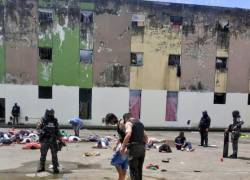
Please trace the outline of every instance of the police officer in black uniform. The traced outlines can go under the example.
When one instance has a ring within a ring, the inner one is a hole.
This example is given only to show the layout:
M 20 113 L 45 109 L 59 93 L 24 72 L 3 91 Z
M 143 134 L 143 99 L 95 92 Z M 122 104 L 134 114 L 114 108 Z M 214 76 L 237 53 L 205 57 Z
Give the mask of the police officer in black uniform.
M 148 139 L 148 138 L 144 130 L 144 126 L 138 119 L 134 119 L 130 113 L 128 113 L 124 115 L 124 116 L 126 132 L 126 136 L 125 137 L 122 144 L 121 153 L 123 153 L 126 151 L 126 147 L 128 149 L 129 161 L 130 176 L 131 180 L 142 180 L 143 170 L 143 166 L 145 155 L 145 144 L 147 143 Z
M 53 171 L 55 174 L 59 173 L 58 166 L 59 166 L 58 162 L 57 153 L 59 149 L 58 146 L 57 140 L 60 139 L 61 135 L 59 130 L 59 126 L 58 121 L 54 116 L 54 110 L 52 109 L 50 110 L 46 110 L 44 117 L 42 118 L 40 123 L 38 124 L 39 136 L 39 140 L 41 144 L 41 148 L 40 150 L 41 154 L 40 161 L 40 165 L 37 171 L 38 172 L 46 171 L 45 170 L 45 165 L 47 153 L 50 148 L 52 156 Z
M 203 111 L 205 112 L 202 112 L 202 117 L 199 124 L 199 129 L 200 133 L 201 141 L 200 145 L 206 147 L 208 147 L 208 131 L 210 126 L 211 120 L 209 116 L 208 115 L 207 111 Z
M 230 125 L 228 131 L 231 132 L 231 138 L 233 153 L 234 154 L 230 155 L 230 158 L 236 159 L 237 158 L 238 146 L 238 141 L 240 136 L 241 126 L 245 123 L 241 120 L 240 115 L 240 114 L 238 110 L 236 110 L 232 112 L 233 120 L 233 124 Z

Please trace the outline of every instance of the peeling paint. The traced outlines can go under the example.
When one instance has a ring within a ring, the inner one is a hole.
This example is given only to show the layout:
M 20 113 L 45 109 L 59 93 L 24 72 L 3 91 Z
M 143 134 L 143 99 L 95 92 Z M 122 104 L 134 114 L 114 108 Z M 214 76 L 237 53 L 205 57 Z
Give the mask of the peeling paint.
M 52 64 L 50 63 L 41 63 L 42 67 L 42 73 L 41 71 L 42 75 L 42 79 L 45 81 L 49 81 L 51 74 L 52 68 Z
M 33 82 L 29 79 L 32 79 L 28 76 L 30 75 L 26 73 L 24 73 L 18 72 L 20 73 L 6 73 L 6 83 L 19 84 L 33 84 Z
M 59 38 L 60 42 L 59 48 L 61 48 L 62 44 L 65 39 L 65 30 L 71 30 L 69 29 L 68 28 L 68 17 L 66 16 L 64 20 L 65 20 L 65 23 L 62 27 L 58 22 L 56 25 L 53 32 L 55 34 L 59 34 Z
M 53 34 L 53 52 L 52 50 L 53 56 L 53 84 L 70 85 L 79 85 L 79 59 L 80 61 L 79 45 L 80 40 L 79 33 L 79 24 L 74 26 L 75 27 L 69 27 L 68 17 L 67 12 L 64 8 L 63 10 L 63 14 L 65 15 L 60 14 L 56 14 L 55 17 L 55 31 Z M 79 15 L 78 17 L 75 18 L 79 18 Z
M 113 63 L 115 64 L 107 64 L 105 69 L 104 71 L 100 73 L 100 79 L 97 83 L 97 87 L 98 85 L 101 86 L 118 87 L 125 87 L 127 86 L 126 82 L 128 81 L 127 77 L 128 69 L 124 66 L 118 63 Z

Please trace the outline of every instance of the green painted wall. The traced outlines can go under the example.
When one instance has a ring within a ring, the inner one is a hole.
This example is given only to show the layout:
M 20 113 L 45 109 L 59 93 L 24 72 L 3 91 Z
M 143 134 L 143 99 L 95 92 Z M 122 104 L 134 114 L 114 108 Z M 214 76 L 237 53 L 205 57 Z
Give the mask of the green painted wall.
M 55 23 L 53 31 L 53 51 L 52 49 L 53 57 L 52 55 L 53 62 L 53 83 L 59 85 L 70 85 L 75 86 L 79 84 L 79 43 L 80 39 L 79 32 L 79 25 L 74 27 L 74 29 L 70 29 L 68 26 L 67 21 L 67 17 L 64 18 L 66 18 L 65 23 L 63 26 L 59 25 L 57 16 L 55 21 Z
M 38 47 L 52 47 L 52 34 L 51 30 L 48 29 L 45 33 L 40 32 L 38 38 Z
M 88 45 L 87 47 L 87 41 L 81 38 L 80 41 L 80 49 L 87 49 Z
M 80 79 L 79 86 L 82 88 L 92 88 L 92 86 L 93 70 L 92 64 L 88 64 L 80 63 L 79 70 L 80 77 L 79 81 Z
M 53 0 L 38 0 L 38 6 L 41 7 L 52 7 L 53 3 Z
M 90 2 L 82 2 L 84 3 L 80 3 L 80 8 L 83 10 L 94 10 L 95 8 L 95 4 Z
M 52 76 L 52 63 L 50 62 L 43 62 L 39 61 L 38 64 L 38 84 L 42 86 L 51 86 L 53 85 Z

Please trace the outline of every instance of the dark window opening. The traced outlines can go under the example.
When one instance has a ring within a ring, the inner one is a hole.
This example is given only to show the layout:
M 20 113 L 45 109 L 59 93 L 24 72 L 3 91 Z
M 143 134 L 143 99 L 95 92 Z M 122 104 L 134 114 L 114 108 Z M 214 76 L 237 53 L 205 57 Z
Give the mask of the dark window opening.
M 80 62 L 86 63 L 87 64 L 91 64 L 92 63 L 93 51 L 91 50 L 80 50 Z
M 250 105 L 250 94 L 248 94 L 248 105 Z
M 142 66 L 143 64 L 143 53 L 141 52 L 137 52 L 135 53 L 131 53 L 131 65 L 134 66 Z
M 92 103 L 92 89 L 86 89 L 80 88 L 79 91 L 79 118 L 87 120 L 87 119 L 91 119 Z
M 183 23 L 183 17 L 179 16 L 170 16 L 170 19 L 171 25 L 177 26 L 181 26 Z
M 48 9 L 39 9 L 38 12 L 39 18 L 39 22 L 42 23 L 52 23 L 53 21 L 53 15 L 52 10 Z
M 169 59 L 168 64 L 170 66 L 180 66 L 180 55 L 169 55 Z
M 52 99 L 52 87 L 50 86 L 51 87 L 39 86 L 38 89 L 39 99 Z
M 5 98 L 0 98 L 0 123 L 5 123 Z
M 223 71 L 227 70 L 227 58 L 223 58 L 217 57 L 216 60 L 216 69 L 219 70 Z
M 81 11 L 80 14 L 80 22 L 86 25 L 89 25 L 93 23 L 93 12 L 91 11 Z
M 41 60 L 50 61 L 52 61 L 52 48 L 39 48 L 39 56 Z
M 134 14 L 133 16 L 132 14 L 132 28 L 141 29 L 143 29 L 145 25 L 145 16 L 143 15 Z
M 226 104 L 226 93 L 214 93 L 214 104 Z

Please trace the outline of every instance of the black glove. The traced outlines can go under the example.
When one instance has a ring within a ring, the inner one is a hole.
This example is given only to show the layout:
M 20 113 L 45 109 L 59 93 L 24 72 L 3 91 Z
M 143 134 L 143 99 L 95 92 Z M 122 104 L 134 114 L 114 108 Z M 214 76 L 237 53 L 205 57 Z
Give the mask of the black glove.
M 66 146 L 66 143 L 62 141 L 59 140 L 58 145 L 58 151 L 61 151 L 62 147 Z

